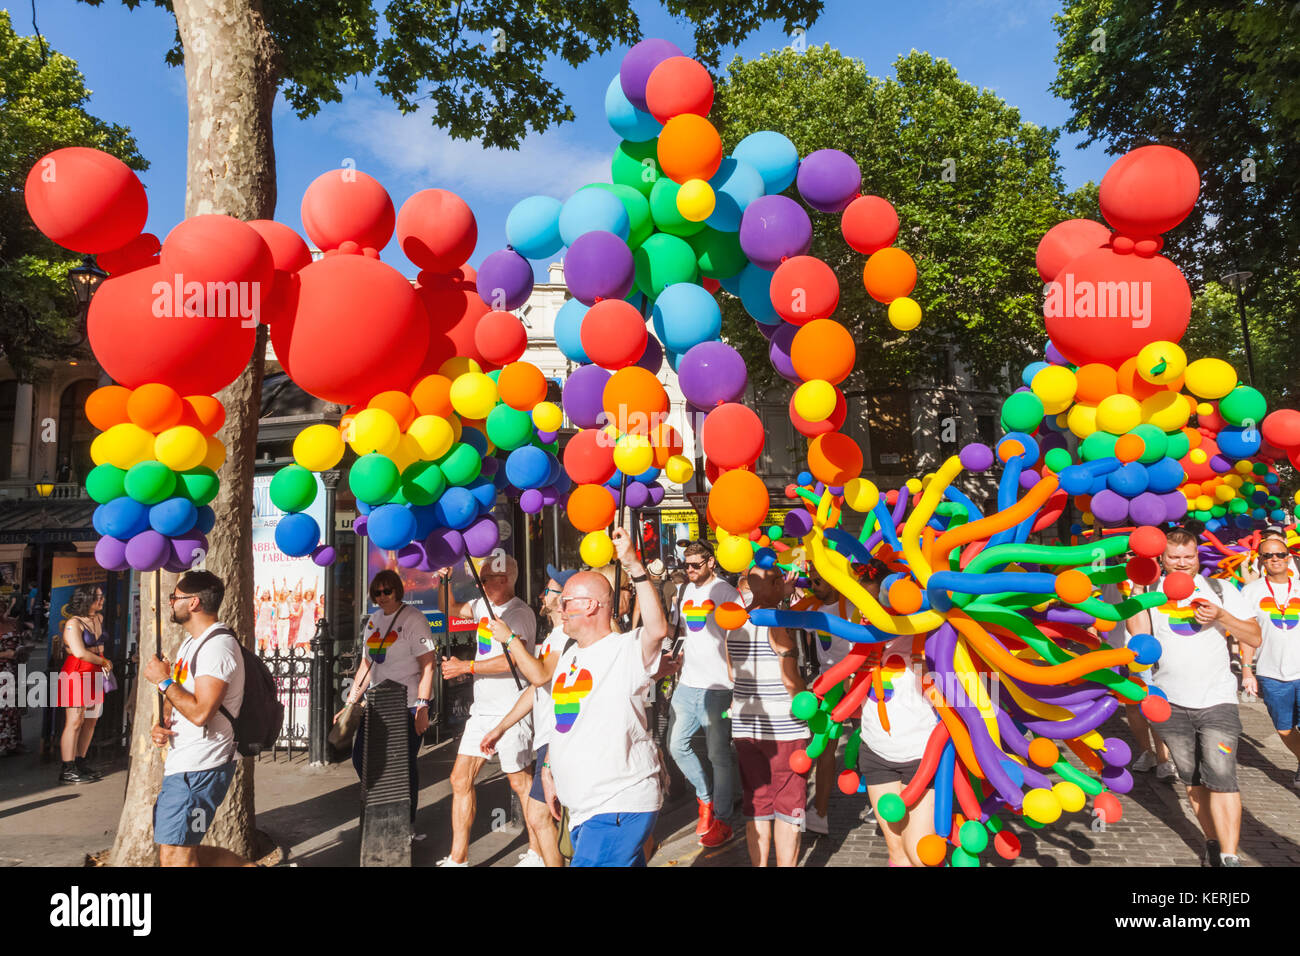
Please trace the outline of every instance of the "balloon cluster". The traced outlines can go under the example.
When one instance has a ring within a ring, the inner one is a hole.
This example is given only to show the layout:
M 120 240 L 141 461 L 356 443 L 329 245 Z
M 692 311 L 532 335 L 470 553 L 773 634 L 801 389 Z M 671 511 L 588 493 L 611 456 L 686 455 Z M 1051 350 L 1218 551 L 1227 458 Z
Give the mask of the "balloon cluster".
M 1235 540 L 1221 540 L 1214 532 L 1207 530 L 1201 534 L 1202 542 L 1198 550 L 1201 572 L 1205 576 L 1231 580 L 1238 588 L 1248 582 L 1243 572 L 1249 561 L 1256 557 L 1262 536 L 1262 529 L 1257 528 Z M 1300 536 L 1294 526 L 1285 530 L 1285 544 L 1293 558 L 1300 557 Z

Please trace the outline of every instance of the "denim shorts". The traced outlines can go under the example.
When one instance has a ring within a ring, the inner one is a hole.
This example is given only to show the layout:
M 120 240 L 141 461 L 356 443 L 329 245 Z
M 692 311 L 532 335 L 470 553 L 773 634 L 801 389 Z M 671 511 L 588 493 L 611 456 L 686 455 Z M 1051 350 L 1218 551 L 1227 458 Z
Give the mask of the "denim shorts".
M 546 754 L 550 745 L 544 744 L 536 749 L 534 770 L 530 794 L 530 798 L 540 803 L 546 803 L 546 799 L 542 779 L 542 767 L 546 760 Z
M 644 844 L 652 832 L 658 815 L 658 811 L 597 814 L 570 832 L 574 853 L 569 867 L 645 867 L 647 862 L 644 855 Z
M 1242 728 L 1237 703 L 1224 703 L 1205 708 L 1195 709 L 1172 705 L 1169 719 L 1155 728 L 1168 747 L 1181 780 L 1189 786 L 1203 786 L 1211 792 L 1231 793 L 1238 792 L 1236 752 Z
M 236 769 L 237 761 L 233 760 L 226 765 L 214 769 L 165 775 L 154 809 L 154 842 L 161 845 L 180 846 L 194 846 L 200 844 L 228 790 Z
M 1283 681 L 1258 675 L 1260 694 L 1277 731 L 1289 731 L 1300 724 L 1300 680 L 1292 681 Z

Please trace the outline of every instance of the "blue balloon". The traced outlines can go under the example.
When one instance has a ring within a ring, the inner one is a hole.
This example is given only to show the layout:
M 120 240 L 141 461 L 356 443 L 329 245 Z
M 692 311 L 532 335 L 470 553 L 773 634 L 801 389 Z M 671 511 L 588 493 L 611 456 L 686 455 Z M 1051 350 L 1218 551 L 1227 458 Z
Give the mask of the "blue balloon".
M 487 454 L 487 449 L 488 441 L 484 433 L 473 427 L 467 427 L 462 430 L 461 442 L 472 446 L 481 457 Z
M 410 511 L 415 516 L 416 528 L 412 540 L 424 540 L 438 525 L 436 503 L 425 505 L 410 505 Z
M 724 278 L 718 280 L 722 288 L 734 296 L 740 297 L 740 281 L 744 273 L 743 270 L 735 275 Z
M 211 532 L 215 525 L 216 519 L 214 510 L 208 505 L 204 505 L 197 509 L 197 516 L 195 528 L 205 535 Z
M 195 526 L 198 516 L 197 508 L 191 501 L 182 497 L 172 497 L 149 508 L 149 525 L 156 531 L 168 537 L 176 537 L 189 531 Z
M 1231 426 L 1226 426 L 1219 432 L 1216 439 L 1220 451 L 1226 458 L 1233 459 L 1249 458 L 1258 452 L 1262 443 L 1262 439 L 1260 431 L 1256 426 L 1248 429 Z
M 1160 659 L 1162 651 L 1161 643 L 1152 635 L 1147 633 L 1139 633 L 1130 637 L 1127 643 L 1127 647 L 1135 652 L 1137 662 L 1146 665 L 1153 665 Z
M 731 157 L 724 157 L 718 170 L 708 182 L 715 192 L 715 207 L 713 212 L 706 220 L 706 225 L 722 232 L 735 232 L 739 230 L 742 214 L 750 203 L 764 194 L 765 188 L 763 178 L 755 167 L 750 164 Z
M 661 474 L 660 469 L 652 466 L 640 474 L 634 477 L 635 480 L 647 485 L 657 481 Z
M 478 501 L 466 487 L 454 486 L 447 489 L 435 504 L 435 515 L 439 526 L 459 530 L 464 528 L 474 521 L 478 514 Z M 371 526 L 373 529 L 373 517 Z
M 771 195 L 783 192 L 794 180 L 798 172 L 799 156 L 794 144 L 782 134 L 772 131 L 758 131 L 744 138 L 733 151 L 732 158 L 748 163 L 759 173 L 763 180 L 765 193 Z
M 589 364 L 590 360 L 582 346 L 580 334 L 582 319 L 590 308 L 575 298 L 571 298 L 564 303 L 557 313 L 554 325 L 554 338 L 561 352 L 571 361 L 582 364 Z
M 384 550 L 399 550 L 412 542 L 417 530 L 417 519 L 410 509 L 401 504 L 386 504 L 376 507 L 368 518 L 367 529 L 368 535 L 376 546 Z
M 1109 488 L 1124 497 L 1131 499 L 1148 490 L 1149 481 L 1146 468 L 1140 463 L 1135 461 L 1124 464 L 1107 475 L 1107 484 Z
M 559 218 L 559 231 L 565 245 L 570 245 L 580 236 L 590 231 L 601 230 L 614 233 L 626 242 L 630 232 L 630 221 L 626 208 L 618 197 L 607 190 L 585 186 L 563 203 Z
M 563 472 L 563 467 L 561 462 L 555 455 L 548 452 L 548 473 L 541 487 L 553 486 Z
M 604 103 L 606 117 L 611 127 L 622 139 L 632 142 L 646 142 L 658 136 L 663 127 L 651 114 L 638 109 L 629 101 L 622 89 L 620 77 L 615 75 L 607 88 Z
M 372 511 L 374 506 L 357 498 L 356 506 L 359 514 L 363 515 L 367 515 Z
M 510 484 L 522 490 L 542 487 L 551 471 L 548 453 L 539 448 L 529 445 L 512 451 L 506 460 L 504 472 Z
M 674 353 L 683 354 L 696 344 L 718 338 L 721 331 L 721 313 L 717 301 L 706 289 L 693 283 L 682 282 L 667 286 L 656 300 L 653 311 L 653 320 L 656 333 L 663 345 Z
M 528 259 L 542 259 L 553 255 L 563 247 L 559 229 L 559 219 L 562 203 L 553 197 L 537 195 L 526 198 L 515 204 L 507 217 L 505 228 L 508 243 L 518 253 Z
M 682 353 L 674 352 L 665 348 L 665 358 L 673 369 L 675 373 L 679 371 L 681 363 L 684 357 Z
M 274 536 L 277 548 L 283 553 L 291 557 L 303 557 L 309 555 L 320 542 L 320 529 L 315 519 L 309 515 L 301 512 L 287 514 L 276 525 Z
M 777 325 L 783 321 L 772 304 L 770 290 L 773 273 L 750 262 L 740 274 L 738 294 L 747 313 L 758 322 L 767 325 Z
M 1177 490 L 1183 482 L 1184 470 L 1177 460 L 1167 456 L 1147 466 L 1148 491 L 1158 494 L 1165 494 Z
M 1021 381 L 1026 386 L 1031 386 L 1033 379 L 1037 373 L 1048 366 L 1048 363 L 1041 361 L 1037 361 L 1027 365 L 1022 372 Z
M 475 497 L 480 514 L 490 509 L 496 502 L 497 489 L 492 479 L 480 477 L 464 487 Z
M 149 528 L 149 508 L 129 497 L 122 496 L 96 508 L 92 517 L 92 523 L 96 531 L 101 535 L 127 540 Z

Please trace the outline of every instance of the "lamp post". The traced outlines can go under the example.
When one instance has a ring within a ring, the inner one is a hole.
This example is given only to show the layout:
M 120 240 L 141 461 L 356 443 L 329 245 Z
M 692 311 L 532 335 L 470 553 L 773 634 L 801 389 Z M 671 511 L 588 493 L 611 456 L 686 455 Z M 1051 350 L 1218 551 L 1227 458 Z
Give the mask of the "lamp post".
M 90 302 L 101 283 L 108 277 L 107 273 L 96 266 L 93 256 L 86 255 L 81 264 L 69 270 L 68 278 L 79 306 L 78 336 L 72 347 L 78 348 L 87 339 L 87 328 L 86 323 Z
M 1253 387 L 1253 358 L 1243 296 L 1245 284 L 1252 278 L 1253 273 L 1246 271 L 1239 271 L 1223 276 L 1219 282 L 1234 290 L 1237 300 L 1240 322 L 1242 330 L 1247 364 L 1248 383 Z

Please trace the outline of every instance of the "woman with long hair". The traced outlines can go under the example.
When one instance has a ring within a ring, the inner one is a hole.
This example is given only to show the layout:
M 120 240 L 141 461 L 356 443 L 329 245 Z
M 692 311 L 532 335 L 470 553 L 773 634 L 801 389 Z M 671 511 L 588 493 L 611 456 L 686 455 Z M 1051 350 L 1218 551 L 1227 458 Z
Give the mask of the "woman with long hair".
M 62 637 L 66 656 L 58 680 L 59 705 L 66 709 L 64 730 L 61 739 L 62 764 L 58 783 L 63 784 L 82 784 L 98 781 L 102 775 L 87 763 L 86 757 L 95 726 L 103 710 L 103 676 L 112 671 L 112 663 L 103 653 L 102 625 L 103 591 L 99 585 L 78 585 L 65 609 Z

